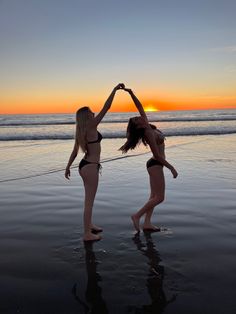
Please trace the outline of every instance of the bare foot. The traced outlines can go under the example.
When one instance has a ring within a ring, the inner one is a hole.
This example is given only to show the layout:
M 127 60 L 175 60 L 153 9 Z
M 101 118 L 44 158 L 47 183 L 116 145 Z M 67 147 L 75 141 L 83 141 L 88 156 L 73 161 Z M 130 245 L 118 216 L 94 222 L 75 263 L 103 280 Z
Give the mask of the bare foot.
M 101 232 L 104 230 L 102 228 L 97 226 L 93 224 L 91 226 L 91 231 L 95 233 Z
M 144 223 L 143 228 L 144 233 L 145 231 L 152 232 L 158 232 L 162 229 L 161 228 L 151 224 L 145 224 Z
M 84 241 L 97 241 L 101 240 L 101 236 L 93 234 L 94 233 L 87 233 L 89 234 L 85 234 L 83 238 Z
M 135 214 L 131 216 L 131 217 L 134 227 L 137 232 L 140 232 L 139 223 L 140 218 L 137 218 Z

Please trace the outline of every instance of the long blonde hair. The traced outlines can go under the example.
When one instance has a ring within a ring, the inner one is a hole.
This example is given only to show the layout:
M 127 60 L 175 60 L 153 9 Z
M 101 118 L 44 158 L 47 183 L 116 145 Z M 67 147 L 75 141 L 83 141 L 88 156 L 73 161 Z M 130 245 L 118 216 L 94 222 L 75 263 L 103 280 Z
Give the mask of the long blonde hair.
M 86 136 L 87 126 L 88 116 L 88 112 L 90 111 L 89 107 L 81 107 L 76 113 L 76 124 L 75 141 L 77 145 L 78 149 L 81 148 L 83 152 L 86 152 L 87 150 L 86 143 L 87 145 Z

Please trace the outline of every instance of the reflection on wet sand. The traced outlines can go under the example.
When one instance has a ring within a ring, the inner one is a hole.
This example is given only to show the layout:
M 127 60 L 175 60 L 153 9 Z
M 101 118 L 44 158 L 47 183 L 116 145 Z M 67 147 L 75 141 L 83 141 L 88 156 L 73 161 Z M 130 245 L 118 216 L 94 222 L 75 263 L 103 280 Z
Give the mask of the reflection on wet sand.
M 144 305 L 140 308 L 135 307 L 135 313 L 156 313 L 154 314 L 162 313 L 165 307 L 176 299 L 176 296 L 174 296 L 169 300 L 167 300 L 165 293 L 163 289 L 164 271 L 164 266 L 159 264 L 161 260 L 159 253 L 155 248 L 150 232 L 144 232 L 145 239 L 145 243 L 143 243 L 140 237 L 140 233 L 136 233 L 133 238 L 133 242 L 134 242 L 138 250 L 142 252 L 142 254 L 148 258 L 147 265 L 148 263 L 148 271 L 146 284 L 149 295 L 151 299 L 151 304 Z
M 142 240 L 138 232 L 132 239 L 136 247 L 147 259 L 148 270 L 147 272 L 146 283 L 147 291 L 150 297 L 151 301 L 149 304 L 145 304 L 141 306 L 136 306 L 134 305 L 128 306 L 128 313 L 137 314 L 150 314 L 152 313 L 159 314 L 163 312 L 167 305 L 175 300 L 177 296 L 173 296 L 168 300 L 163 289 L 164 275 L 164 266 L 160 264 L 161 259 L 159 253 L 155 247 L 150 233 L 146 232 L 144 234 L 145 241 Z M 101 278 L 97 270 L 98 261 L 93 250 L 93 243 L 85 243 L 84 247 L 85 249 L 85 257 L 87 276 L 87 284 L 85 294 L 86 295 L 81 297 L 81 288 L 79 285 L 75 284 L 72 291 L 75 299 L 83 309 L 83 313 L 100 314 L 104 314 L 113 313 L 113 311 L 109 312 L 106 303 L 103 298 L 102 293 L 102 289 L 99 285 Z M 122 304 L 119 305 L 122 311 Z M 127 312 L 127 306 L 125 310 Z
M 98 261 L 97 263 L 96 257 L 93 250 L 93 243 L 86 242 L 84 245 L 85 251 L 85 256 L 87 276 L 87 286 L 85 294 L 86 302 L 84 301 L 78 296 L 79 288 L 77 290 L 77 284 L 75 284 L 72 291 L 75 298 L 84 308 L 84 313 L 89 313 L 93 314 L 98 313 L 105 314 L 109 313 L 105 302 L 102 296 L 102 290 L 98 283 L 102 279 L 97 271 L 97 267 Z

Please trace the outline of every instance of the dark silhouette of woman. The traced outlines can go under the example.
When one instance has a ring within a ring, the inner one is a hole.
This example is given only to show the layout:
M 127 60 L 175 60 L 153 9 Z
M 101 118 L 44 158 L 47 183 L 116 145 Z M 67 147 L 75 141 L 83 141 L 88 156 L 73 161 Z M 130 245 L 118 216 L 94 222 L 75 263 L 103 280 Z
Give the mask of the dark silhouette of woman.
M 144 145 L 149 146 L 154 156 L 147 161 L 146 165 L 150 180 L 150 195 L 149 200 L 145 203 L 143 207 L 131 216 L 135 230 L 139 232 L 140 230 L 140 218 L 145 214 L 145 218 L 143 226 L 143 230 L 152 231 L 158 231 L 161 229 L 155 226 L 151 223 L 151 219 L 153 212 L 155 206 L 163 202 L 165 194 L 165 181 L 163 169 L 163 166 L 167 167 L 172 173 L 174 178 L 176 178 L 178 174 L 174 167 L 165 159 L 165 138 L 162 132 L 153 125 L 149 124 L 148 119 L 142 105 L 131 89 L 124 88 L 131 96 L 141 116 L 130 118 L 128 123 L 126 136 L 127 140 L 120 150 L 124 153 L 135 148 L 141 141 Z
M 97 128 L 107 112 L 110 108 L 117 90 L 123 89 L 125 84 L 119 83 L 112 91 L 105 103 L 101 111 L 96 115 L 91 111 L 89 107 L 83 107 L 78 110 L 76 114 L 76 130 L 74 147 L 68 161 L 65 172 L 65 176 L 68 180 L 70 176 L 70 168 L 78 153 L 79 147 L 85 154 L 79 165 L 79 173 L 83 180 L 85 192 L 84 209 L 84 232 L 83 241 L 89 241 L 100 240 L 101 236 L 93 233 L 101 232 L 103 229 L 92 223 L 92 213 L 93 205 L 97 190 L 99 178 L 99 170 L 101 167 L 100 163 L 101 145 L 102 136 L 100 132 L 98 132 Z

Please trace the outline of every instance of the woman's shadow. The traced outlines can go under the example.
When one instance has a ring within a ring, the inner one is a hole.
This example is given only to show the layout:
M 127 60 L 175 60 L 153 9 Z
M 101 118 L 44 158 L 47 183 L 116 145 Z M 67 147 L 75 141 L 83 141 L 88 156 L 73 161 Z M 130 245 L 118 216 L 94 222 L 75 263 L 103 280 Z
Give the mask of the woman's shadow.
M 84 242 L 85 253 L 85 257 L 87 276 L 87 285 L 86 289 L 85 296 L 86 301 L 84 301 L 79 297 L 78 292 L 79 294 L 79 289 L 77 289 L 77 284 L 74 285 L 72 292 L 76 300 L 82 305 L 84 309 L 84 313 L 89 313 L 94 314 L 96 313 L 107 314 L 109 313 L 105 302 L 102 296 L 102 290 L 98 283 L 102 280 L 97 270 L 97 266 L 98 262 L 96 258 L 95 254 L 93 250 L 93 242 Z
M 148 272 L 146 282 L 148 293 L 151 299 L 151 303 L 147 305 L 143 305 L 141 309 L 136 307 L 136 313 L 153 313 L 157 314 L 162 313 L 167 305 L 175 300 L 177 296 L 172 296 L 170 300 L 167 300 L 163 287 L 164 277 L 164 266 L 160 264 L 161 259 L 159 253 L 156 249 L 152 239 L 151 232 L 145 232 L 144 235 L 145 239 L 145 243 L 143 243 L 140 237 L 140 233 L 136 233 L 133 238 L 133 242 L 134 242 L 138 250 L 142 252 L 142 254 L 148 258 L 147 265 L 148 263 Z

